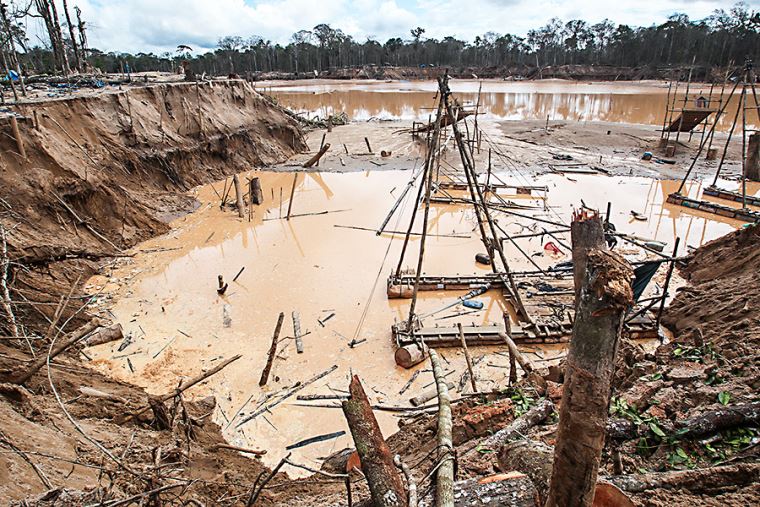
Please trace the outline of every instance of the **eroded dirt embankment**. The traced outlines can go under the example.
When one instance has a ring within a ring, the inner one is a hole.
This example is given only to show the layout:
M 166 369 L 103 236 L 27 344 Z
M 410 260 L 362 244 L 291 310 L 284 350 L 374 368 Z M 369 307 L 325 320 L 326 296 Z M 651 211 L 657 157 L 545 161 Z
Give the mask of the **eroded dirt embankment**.
M 47 353 L 50 341 L 42 339 L 61 297 L 75 288 L 58 324 L 70 331 L 87 317 L 79 310 L 90 295 L 81 295 L 82 285 L 97 267 L 143 239 L 168 231 L 167 219 L 192 209 L 196 203 L 183 192 L 196 185 L 259 166 L 282 161 L 305 148 L 301 131 L 291 118 L 240 80 L 221 83 L 179 84 L 132 88 L 100 95 L 19 105 L 14 111 L 25 117 L 18 122 L 27 158 L 21 158 L 6 115 L 0 121 L 0 223 L 6 231 L 9 263 L 8 284 L 16 320 L 38 357 Z M 262 467 L 234 451 L 215 448 L 223 440 L 218 427 L 210 421 L 214 399 L 182 405 L 168 401 L 169 429 L 149 411 L 131 422 L 118 423 L 124 415 L 146 406 L 147 397 L 141 389 L 109 379 L 82 366 L 77 358 L 67 352 L 45 367 L 21 386 L 4 382 L 14 374 L 26 370 L 31 360 L 27 342 L 13 339 L 7 314 L 0 312 L 0 503 L 27 499 L 30 505 L 73 505 L 90 504 L 164 488 L 161 498 L 192 498 L 204 504 L 232 504 L 247 493 Z M 156 494 L 136 499 L 158 501 Z M 49 490 L 43 502 L 37 496 Z
M 13 269 L 12 287 L 32 301 L 54 302 L 80 274 L 85 281 L 92 261 L 118 254 L 118 250 L 168 230 L 167 219 L 192 207 L 191 199 L 181 193 L 198 184 L 219 179 L 236 172 L 281 161 L 306 147 L 295 122 L 241 80 L 220 83 L 178 84 L 133 88 L 96 96 L 21 105 L 16 110 L 28 120 L 19 122 L 28 160 L 21 160 L 6 118 L 0 124 L 5 135 L 0 138 L 0 198 L 0 215 L 8 233 L 9 257 L 26 269 Z M 22 317 L 31 317 L 27 308 L 19 308 Z

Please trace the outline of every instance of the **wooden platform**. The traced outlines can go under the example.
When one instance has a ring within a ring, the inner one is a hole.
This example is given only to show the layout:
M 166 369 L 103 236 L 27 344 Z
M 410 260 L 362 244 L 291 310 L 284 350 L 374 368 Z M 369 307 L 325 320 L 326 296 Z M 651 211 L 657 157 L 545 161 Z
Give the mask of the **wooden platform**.
M 750 223 L 760 223 L 760 212 L 746 209 L 738 209 L 712 202 L 693 199 L 681 195 L 677 193 L 673 193 L 668 196 L 667 201 L 669 203 L 679 205 L 687 208 L 715 214 L 726 217 Z
M 505 281 L 502 275 L 489 273 L 481 276 L 476 275 L 460 276 L 421 276 L 418 291 L 472 290 L 488 284 L 492 288 L 501 289 L 505 287 Z M 387 296 L 392 299 L 399 298 L 410 299 L 415 281 L 415 275 L 402 275 L 398 277 L 394 276 L 389 276 L 387 284 Z
M 703 190 L 703 195 L 714 197 L 741 203 L 743 201 L 742 193 L 725 190 L 711 185 Z M 745 199 L 746 204 L 756 206 L 760 206 L 760 197 L 747 195 Z
M 491 183 L 487 186 L 492 190 L 515 190 L 515 195 L 532 195 L 532 192 L 548 192 L 548 187 L 544 186 L 532 186 L 514 185 L 498 183 Z M 470 189 L 466 182 L 442 182 L 438 185 L 440 189 L 450 190 L 465 191 Z M 480 183 L 481 187 L 485 188 L 485 184 Z
M 671 132 L 690 132 L 706 119 L 711 114 L 716 111 L 709 109 L 703 109 L 686 109 L 682 110 L 680 115 L 676 118 L 673 121 L 665 130 Z

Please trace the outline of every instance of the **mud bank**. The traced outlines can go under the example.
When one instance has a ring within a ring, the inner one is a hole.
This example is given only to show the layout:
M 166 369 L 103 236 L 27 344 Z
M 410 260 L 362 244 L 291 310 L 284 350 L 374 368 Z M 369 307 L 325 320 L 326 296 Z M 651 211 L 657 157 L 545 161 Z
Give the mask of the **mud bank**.
M 83 281 L 91 271 L 91 262 L 119 255 L 121 249 L 168 230 L 166 221 L 194 207 L 193 201 L 180 193 L 198 184 L 219 179 L 226 175 L 284 160 L 305 147 L 296 124 L 278 108 L 270 104 L 242 80 L 219 83 L 173 84 L 134 88 L 94 96 L 21 105 L 16 108 L 27 160 L 21 158 L 6 117 L 0 119 L 4 135 L 0 139 L 0 198 L 0 215 L 8 230 L 8 256 L 18 264 L 32 269 L 12 269 L 12 285 L 32 301 L 48 303 L 57 301 L 57 295 L 67 292 L 72 282 L 81 275 Z M 19 309 L 22 318 L 36 318 L 28 305 Z M 38 306 L 47 316 L 53 314 Z

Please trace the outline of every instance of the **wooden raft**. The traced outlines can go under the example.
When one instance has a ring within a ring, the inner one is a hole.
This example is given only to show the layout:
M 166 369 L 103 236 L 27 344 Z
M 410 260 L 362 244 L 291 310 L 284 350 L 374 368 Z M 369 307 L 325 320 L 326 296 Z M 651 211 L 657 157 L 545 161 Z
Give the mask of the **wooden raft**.
M 677 193 L 673 193 L 668 196 L 667 201 L 669 203 L 679 205 L 687 208 L 706 212 L 750 223 L 760 223 L 760 212 L 747 209 L 739 209 L 707 201 L 703 201 L 686 197 Z
M 735 202 L 746 202 L 747 205 L 760 206 L 760 197 L 746 195 L 744 200 L 741 193 L 726 190 L 713 186 L 703 189 L 703 195 L 705 195 Z

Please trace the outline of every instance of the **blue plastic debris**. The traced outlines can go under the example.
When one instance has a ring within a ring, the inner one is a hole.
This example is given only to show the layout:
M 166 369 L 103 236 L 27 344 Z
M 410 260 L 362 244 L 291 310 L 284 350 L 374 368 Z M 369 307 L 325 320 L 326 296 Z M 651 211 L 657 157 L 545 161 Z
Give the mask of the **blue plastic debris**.
M 483 302 L 476 300 L 466 300 L 462 302 L 462 305 L 468 308 L 477 309 L 482 309 L 484 305 Z

